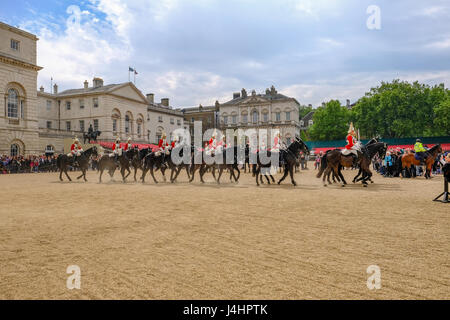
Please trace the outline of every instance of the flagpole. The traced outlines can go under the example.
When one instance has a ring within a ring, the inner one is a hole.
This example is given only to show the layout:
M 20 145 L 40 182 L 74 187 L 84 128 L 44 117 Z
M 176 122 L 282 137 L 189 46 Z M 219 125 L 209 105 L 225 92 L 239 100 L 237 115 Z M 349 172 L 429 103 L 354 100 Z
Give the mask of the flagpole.
M 128 82 L 130 82 L 130 68 L 129 66 L 128 75 Z

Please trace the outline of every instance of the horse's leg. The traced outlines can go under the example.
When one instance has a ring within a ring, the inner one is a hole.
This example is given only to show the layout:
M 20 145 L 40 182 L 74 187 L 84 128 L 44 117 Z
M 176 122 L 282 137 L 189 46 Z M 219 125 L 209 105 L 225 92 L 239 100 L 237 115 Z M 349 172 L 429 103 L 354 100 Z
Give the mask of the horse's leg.
M 289 172 L 288 171 L 287 167 L 285 165 L 284 167 L 284 173 L 281 179 L 278 181 L 278 185 L 280 185 L 281 182 L 284 181 L 284 180 L 287 176 Z
M 126 179 L 131 173 L 131 171 L 129 167 L 130 166 L 126 167 L 126 169 L 128 172 L 128 173 L 125 178 Z
M 207 167 L 203 165 L 201 165 L 199 171 L 200 179 L 202 183 L 205 183 L 203 179 L 203 176 L 207 169 Z
M 270 186 L 270 181 L 266 173 L 264 176 L 267 181 L 267 182 Z
M 63 171 L 63 168 L 61 164 L 59 179 L 61 180 L 59 181 L 63 181 L 62 175 Z
M 163 168 L 161 168 L 161 172 L 163 176 L 163 181 L 166 182 L 165 172 L 167 168 L 164 166 L 164 170 Z
M 255 177 L 256 175 L 256 180 L 257 186 L 260 186 L 258 179 L 258 176 L 260 171 L 260 167 L 259 166 L 256 168 L 257 169 L 253 171 L 254 175 Z
M 273 176 L 271 175 L 273 174 L 269 174 L 270 179 L 271 177 L 272 183 L 275 183 L 275 180 Z
M 84 181 L 87 182 L 86 174 L 87 170 L 87 168 L 83 168 L 82 171 L 83 169 L 83 173 Z
M 358 173 L 354 178 L 352 182 L 352 183 L 356 183 L 359 176 L 361 175 L 362 171 L 361 167 L 360 166 Z
M 288 164 L 289 168 L 290 178 L 291 176 L 291 181 L 294 186 L 297 186 L 297 184 L 295 180 L 294 179 L 294 170 L 293 166 L 294 168 L 293 164 Z
M 101 169 L 100 170 L 99 183 L 102 183 L 102 179 L 101 179 L 103 172 L 103 168 Z
M 239 168 L 237 164 L 235 169 L 237 170 L 238 174 L 236 180 L 237 183 L 240 178 L 240 173 L 241 175 Z
M 326 181 L 326 177 L 327 175 L 331 170 L 330 166 L 327 166 L 324 171 L 323 174 L 323 184 L 326 188 L 327 185 L 325 179 Z
M 64 172 L 67 177 L 69 181 L 72 181 L 67 172 L 67 167 L 65 167 L 64 170 Z
M 150 168 L 150 173 L 156 185 L 158 182 L 155 177 L 154 174 L 154 169 L 152 165 Z
M 217 183 L 220 184 L 220 179 L 224 169 L 221 167 L 219 170 L 219 174 L 217 179 Z
M 342 183 L 342 187 L 343 186 L 347 185 L 347 183 L 342 173 L 339 169 L 339 168 L 338 166 L 336 170 L 335 168 L 336 173 L 340 178 Z
M 195 172 L 197 169 L 197 165 L 193 164 L 192 167 L 191 172 L 191 176 L 189 182 L 191 183 L 194 179 Z

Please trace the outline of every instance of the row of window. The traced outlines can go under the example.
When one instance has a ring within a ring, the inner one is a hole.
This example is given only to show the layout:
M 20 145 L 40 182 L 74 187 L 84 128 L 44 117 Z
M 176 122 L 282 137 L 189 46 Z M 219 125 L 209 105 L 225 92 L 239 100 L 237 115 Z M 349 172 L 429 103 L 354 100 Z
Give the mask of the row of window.
M 158 116 L 158 122 L 163 123 L 163 116 Z M 170 118 L 170 124 L 174 125 L 175 124 L 175 120 L 174 118 Z M 180 126 L 181 124 L 181 120 L 179 119 L 177 119 L 177 125 Z M 149 116 L 147 120 L 150 120 Z
M 11 144 L 10 149 L 10 156 L 15 157 L 13 156 L 18 156 L 22 153 L 20 151 L 20 147 L 19 145 L 14 143 L 15 144 Z M 45 150 L 46 154 L 48 152 L 54 152 L 54 147 L 51 145 L 47 145 L 46 149 Z
M 131 124 L 130 117 L 127 115 L 125 115 L 125 133 L 128 134 L 131 132 Z M 118 120 L 117 118 L 113 118 L 112 121 L 112 130 L 114 134 L 118 132 Z M 142 132 L 142 123 L 138 121 L 137 124 L 137 134 L 140 136 Z M 93 129 L 96 130 L 98 129 Z
M 309 120 L 308 122 L 308 126 L 312 126 L 313 124 L 313 120 Z M 305 124 L 303 120 L 300 121 L 300 126 L 302 126 L 302 128 Z
M 84 109 L 85 108 L 85 104 L 84 99 L 79 99 L 79 107 L 80 109 Z M 98 98 L 93 98 L 93 106 L 94 108 L 98 108 L 99 105 Z M 65 106 L 66 104 L 66 110 L 71 110 L 71 105 L 72 105 L 71 101 L 66 101 Z M 51 102 L 49 99 L 47 102 L 47 110 L 50 110 L 51 108 Z
M 255 112 L 252 113 L 252 122 L 254 123 L 258 123 L 259 121 L 259 113 L 255 111 Z M 281 121 L 281 112 L 276 112 L 275 115 L 275 121 Z M 237 115 L 232 115 L 231 118 L 232 124 L 236 124 L 237 122 Z M 248 122 L 248 118 L 246 114 L 242 116 L 242 120 L 243 124 Z M 291 112 L 286 112 L 286 121 L 290 121 L 291 119 Z M 263 116 L 263 122 L 268 122 L 268 113 L 264 113 Z M 228 124 L 228 116 L 223 116 L 224 124 Z

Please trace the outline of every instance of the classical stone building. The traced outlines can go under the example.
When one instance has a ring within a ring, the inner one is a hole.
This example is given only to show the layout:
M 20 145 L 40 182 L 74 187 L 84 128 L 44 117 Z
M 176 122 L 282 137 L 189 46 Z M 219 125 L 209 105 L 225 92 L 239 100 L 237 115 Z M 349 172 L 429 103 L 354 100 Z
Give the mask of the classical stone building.
M 284 141 L 288 144 L 296 137 L 300 137 L 299 110 L 299 104 L 297 100 L 278 93 L 273 86 L 262 94 L 258 94 L 253 90 L 249 96 L 244 88 L 240 93 L 233 93 L 233 99 L 227 102 L 219 104 L 219 127 L 223 130 L 228 128 L 235 129 L 246 129 L 250 128 L 257 129 L 278 129 L 280 132 Z
M 168 98 L 163 98 L 160 103 L 154 103 L 154 94 L 147 94 L 148 108 L 147 116 L 148 130 L 147 129 L 148 140 L 150 143 L 157 144 L 162 135 L 163 132 L 165 132 L 168 138 L 171 139 L 172 132 L 176 129 L 180 128 L 187 129 L 189 128 L 189 124 L 184 120 L 183 114 L 180 110 L 176 110 L 171 107 Z
M 124 140 L 131 136 L 134 143 L 156 143 L 164 130 L 169 135 L 175 128 L 189 128 L 185 125 L 182 112 L 169 106 L 169 98 L 163 98 L 160 103 L 155 103 L 153 94 L 145 95 L 130 82 L 104 85 L 102 78 L 94 78 L 91 85 L 86 80 L 79 88 L 66 90 L 59 92 L 56 83 L 52 92 L 45 92 L 43 86 L 36 92 L 38 71 L 43 69 L 36 65 L 36 50 L 37 36 L 0 22 L 0 92 L 3 98 L 3 107 L 0 113 L 0 154 L 16 155 L 41 154 L 48 150 L 53 150 L 59 153 L 64 151 L 64 140 L 76 136 L 81 138 L 91 125 L 101 132 L 100 141 L 113 141 L 117 136 Z
M 207 129 L 215 128 L 219 127 L 219 106 L 217 102 L 215 106 L 202 106 L 200 103 L 199 107 L 195 107 L 185 108 L 181 110 L 184 116 L 185 121 L 188 125 L 191 136 L 193 136 L 194 132 L 194 122 L 198 121 L 202 122 L 202 128 L 203 134 Z
M 0 113 L 0 154 L 10 154 L 14 155 L 23 154 L 32 154 L 40 151 L 39 144 L 37 106 L 37 96 L 36 92 L 38 71 L 43 69 L 36 65 L 36 43 L 38 39 L 36 36 L 29 33 L 0 22 L 0 95 L 2 98 Z

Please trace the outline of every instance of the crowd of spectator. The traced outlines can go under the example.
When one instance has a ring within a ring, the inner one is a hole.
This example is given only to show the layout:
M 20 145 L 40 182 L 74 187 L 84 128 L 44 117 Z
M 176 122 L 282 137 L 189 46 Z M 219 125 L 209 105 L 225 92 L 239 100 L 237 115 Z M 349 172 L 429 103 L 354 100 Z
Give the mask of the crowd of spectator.
M 56 163 L 57 155 L 42 155 L 14 156 L 2 155 L 0 158 L 0 174 L 32 173 L 47 172 L 54 172 L 58 171 Z M 94 159 L 91 163 L 91 169 L 96 170 L 98 159 Z M 74 170 L 74 168 L 70 168 L 70 170 Z
M 51 156 L 45 155 L 35 156 L 37 155 L 19 156 L 12 156 L 2 155 L 0 158 L 0 174 L 13 173 L 28 173 L 47 172 L 56 171 L 56 155 Z

